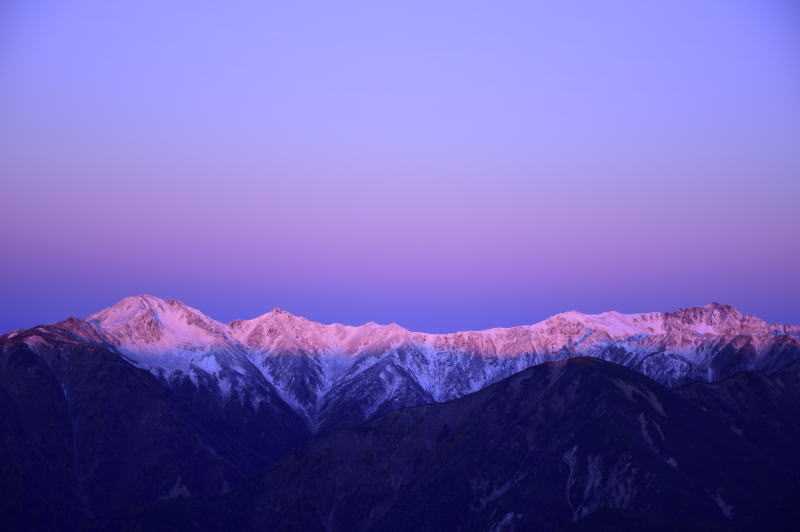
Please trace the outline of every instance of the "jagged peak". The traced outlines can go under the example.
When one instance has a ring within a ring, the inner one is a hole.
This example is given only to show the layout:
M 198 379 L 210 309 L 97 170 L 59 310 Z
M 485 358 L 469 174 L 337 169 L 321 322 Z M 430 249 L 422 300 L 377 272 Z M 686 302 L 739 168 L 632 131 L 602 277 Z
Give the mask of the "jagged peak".
M 306 318 L 300 317 L 302 316 L 297 316 L 277 306 L 264 313 L 254 318 L 248 319 L 242 319 L 236 320 L 230 323 L 239 322 L 243 322 L 243 323 L 259 321 L 265 319 L 270 319 L 281 318 L 288 319 L 297 318 L 305 320 Z
M 150 310 L 163 304 L 164 300 L 152 295 L 143 294 L 141 295 L 125 297 L 112 305 L 101 310 L 89 316 L 86 320 L 102 323 L 127 321 L 142 311 Z
M 575 310 L 571 310 L 567 311 L 561 312 L 552 316 L 546 319 L 564 318 L 562 319 L 582 319 L 587 317 L 588 315 Z
M 732 305 L 715 301 L 713 301 L 705 305 L 700 306 L 684 307 L 679 308 L 674 312 L 685 311 L 695 311 L 703 309 L 707 310 L 726 311 L 728 312 L 741 313 Z
M 740 312 L 736 308 L 731 305 L 718 302 L 714 301 L 704 306 L 704 308 L 724 310 L 736 312 Z
M 181 301 L 174 299 L 163 299 L 153 295 L 147 294 L 125 297 L 113 305 L 88 316 L 87 321 L 102 323 L 124 322 L 134 318 L 143 312 L 152 311 L 158 314 L 171 311 L 189 311 L 193 313 L 203 315 L 201 311 L 192 308 Z
M 738 320 L 745 316 L 732 305 L 712 302 L 703 306 L 681 308 L 675 311 L 666 313 L 665 316 L 670 317 L 676 317 L 685 320 L 695 321 L 700 320 L 705 322 L 712 321 L 726 321 L 731 319 Z
M 123 298 L 115 304 L 88 317 L 85 321 L 120 345 L 133 349 L 194 345 L 212 345 L 227 338 L 228 332 L 225 326 L 197 310 L 176 299 L 164 299 L 147 294 Z
M 701 308 L 708 312 L 712 313 L 716 313 L 724 315 L 739 316 L 744 316 L 741 312 L 733 306 L 729 304 L 720 303 L 715 301 L 707 304 L 702 307 L 694 307 L 697 308 Z

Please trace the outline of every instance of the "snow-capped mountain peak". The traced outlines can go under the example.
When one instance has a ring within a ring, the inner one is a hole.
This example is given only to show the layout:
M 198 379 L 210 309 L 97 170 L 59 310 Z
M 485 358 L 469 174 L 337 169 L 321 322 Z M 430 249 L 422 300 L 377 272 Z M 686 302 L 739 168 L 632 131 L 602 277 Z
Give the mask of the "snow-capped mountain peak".
M 149 351 L 179 348 L 195 349 L 225 342 L 229 334 L 228 327 L 210 318 L 200 311 L 173 299 L 166 300 L 150 295 L 141 295 L 123 299 L 114 305 L 89 316 L 86 321 L 99 329 L 119 346 L 132 351 Z
M 138 314 L 148 311 L 158 309 L 164 309 L 166 305 L 166 301 L 155 296 L 149 295 L 139 295 L 124 298 L 113 305 L 97 312 L 88 317 L 87 320 L 103 324 L 127 322 L 134 318 Z

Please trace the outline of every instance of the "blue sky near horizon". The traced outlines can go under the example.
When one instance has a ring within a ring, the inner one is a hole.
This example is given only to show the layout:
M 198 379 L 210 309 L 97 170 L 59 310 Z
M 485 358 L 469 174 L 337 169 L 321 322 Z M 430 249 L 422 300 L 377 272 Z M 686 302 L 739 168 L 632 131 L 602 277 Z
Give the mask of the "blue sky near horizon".
M 255 316 L 275 306 L 324 322 L 396 322 L 410 329 L 437 332 L 532 323 L 563 310 L 643 312 L 723 301 L 772 321 L 800 323 L 800 279 L 800 4 L 791 1 L 351 2 L 72 2 L 11 0 L 0 7 L 0 175 L 4 200 L 0 215 L 0 331 L 89 314 L 127 295 L 148 293 L 180 299 L 222 321 Z

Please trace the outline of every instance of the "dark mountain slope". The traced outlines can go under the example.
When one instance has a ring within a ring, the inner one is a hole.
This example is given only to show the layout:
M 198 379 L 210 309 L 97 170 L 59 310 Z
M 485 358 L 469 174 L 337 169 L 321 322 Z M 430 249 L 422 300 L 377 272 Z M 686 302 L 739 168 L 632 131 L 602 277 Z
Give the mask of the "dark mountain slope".
M 764 514 L 785 513 L 798 496 L 798 487 L 777 468 L 771 466 L 758 449 L 740 440 L 727 426 L 716 422 L 686 400 L 639 374 L 593 359 L 577 359 L 567 362 L 537 366 L 459 401 L 397 412 L 351 431 L 342 431 L 282 460 L 260 485 L 264 491 L 255 498 L 255 525 L 260 528 L 270 523 L 286 524 L 286 528 L 332 530 L 485 529 L 508 525 L 514 528 L 560 529 L 600 509 L 626 511 L 655 524 L 710 527 L 737 524 L 747 528 L 763 522 Z
M 42 361 L 28 352 L 3 354 L 0 364 L 3 370 L 0 386 L 0 529 L 7 530 L 27 529 L 36 530 L 55 530 L 68 529 L 84 517 L 74 472 L 72 428 L 69 422 L 68 407 L 58 384 Z M 7 380 L 14 382 L 13 386 L 5 385 Z
M 258 409 L 232 401 L 221 405 L 216 394 L 205 393 L 196 387 L 185 394 L 171 390 L 149 372 L 135 367 L 103 345 L 71 341 L 68 330 L 51 327 L 30 330 L 5 342 L 0 353 L 0 470 L 4 473 L 0 479 L 0 528 L 7 530 L 70 530 L 84 520 L 98 517 L 113 511 L 162 499 L 197 494 L 222 494 L 265 470 L 270 462 L 309 437 L 302 420 L 286 406 L 283 413 Z
M 700 407 L 709 415 L 728 425 L 737 436 L 761 449 L 776 466 L 786 468 L 800 480 L 800 455 L 797 451 L 800 440 L 800 362 L 796 362 L 770 375 L 758 372 L 745 372 L 724 381 L 712 384 L 696 383 L 677 389 L 677 393 Z
M 215 501 L 177 501 L 158 505 L 104 525 L 108 528 L 138 530 L 164 528 L 286 530 L 605 530 L 632 529 L 665 530 L 718 530 L 793 529 L 799 514 L 800 489 L 792 472 L 732 430 L 730 425 L 707 413 L 678 394 L 628 369 L 595 359 L 579 358 L 534 367 L 464 398 L 445 403 L 400 410 L 351 429 L 339 431 L 296 450 L 279 461 L 264 478 Z

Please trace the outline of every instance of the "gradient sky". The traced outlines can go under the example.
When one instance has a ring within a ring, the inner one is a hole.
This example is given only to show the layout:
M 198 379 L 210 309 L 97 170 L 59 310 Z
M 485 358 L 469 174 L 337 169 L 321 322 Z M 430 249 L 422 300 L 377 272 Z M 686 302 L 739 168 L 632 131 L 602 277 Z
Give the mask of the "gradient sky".
M 0 331 L 86 315 L 130 294 L 148 293 L 180 299 L 220 320 L 254 317 L 276 306 L 322 322 L 396 322 L 411 329 L 437 332 L 531 323 L 563 310 L 641 312 L 722 301 L 775 322 L 800 322 L 800 4 L 791 0 L 386 2 L 3 1 L 0 16 Z

